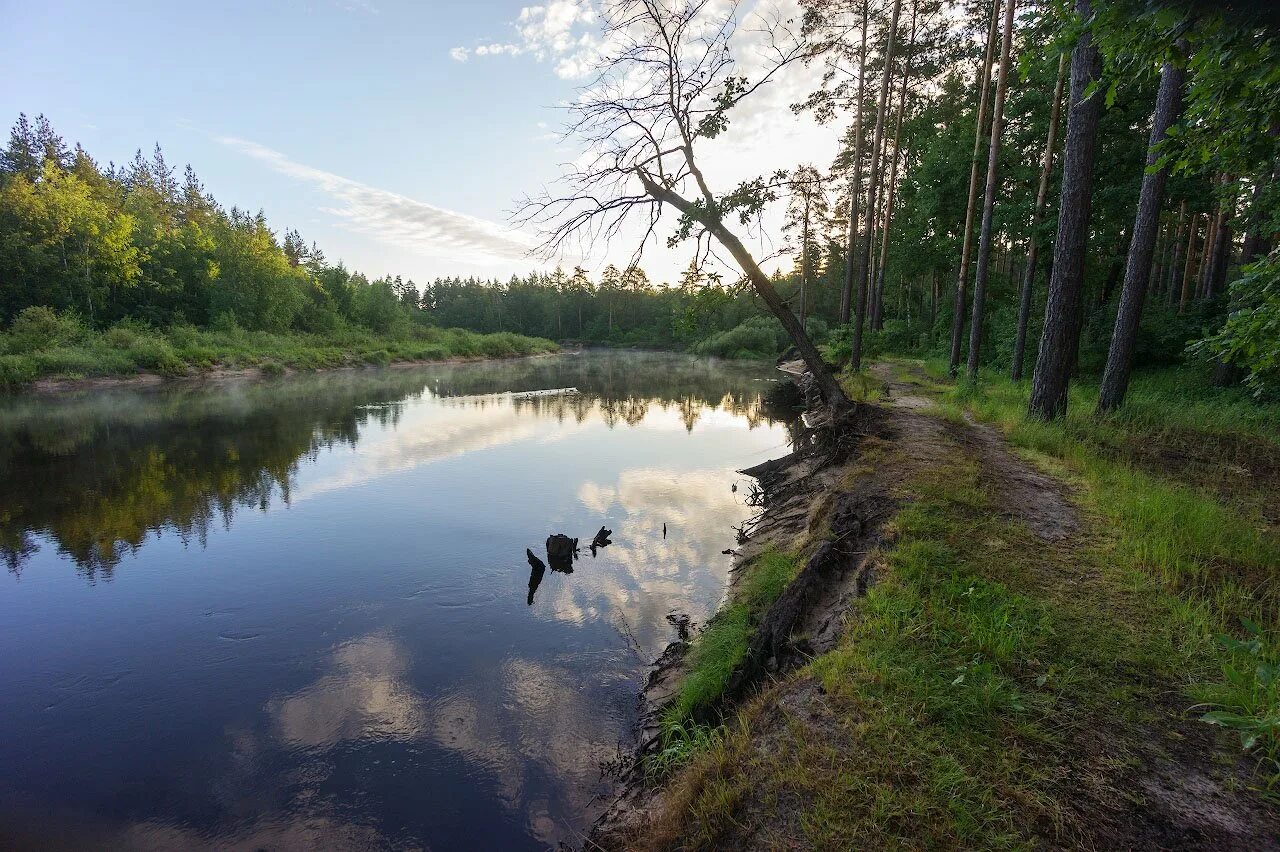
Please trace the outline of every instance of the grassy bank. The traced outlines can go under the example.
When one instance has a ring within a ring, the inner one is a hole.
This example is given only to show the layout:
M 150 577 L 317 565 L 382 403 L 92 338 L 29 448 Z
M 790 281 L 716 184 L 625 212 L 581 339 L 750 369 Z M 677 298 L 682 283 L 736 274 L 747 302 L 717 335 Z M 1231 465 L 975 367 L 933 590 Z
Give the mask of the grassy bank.
M 893 467 L 906 446 L 881 447 L 875 463 L 904 471 L 895 488 L 903 507 L 891 523 L 891 543 L 875 558 L 878 580 L 856 605 L 837 648 L 769 686 L 714 731 L 697 728 L 646 843 L 654 848 L 803 847 L 814 848 L 1022 848 L 1038 839 L 1097 846 L 1160 845 L 1162 825 L 1143 790 L 1154 765 L 1191 780 L 1211 778 L 1248 807 L 1275 808 L 1280 786 L 1280 659 L 1276 624 L 1280 539 L 1265 511 L 1278 493 L 1267 464 L 1277 451 L 1277 412 L 1210 386 L 1188 370 L 1138 375 L 1131 407 L 1108 421 L 1093 419 L 1089 386 L 1074 390 L 1071 418 L 1051 425 L 1024 420 L 1026 387 L 993 378 L 976 386 L 954 387 L 937 368 L 899 362 L 891 368 L 936 403 L 935 414 L 958 423 L 939 462 Z M 1046 542 L 1013 517 L 978 444 L 966 439 L 969 418 L 994 423 L 1023 458 L 1067 484 L 1079 517 L 1077 530 L 1063 542 Z M 1235 488 L 1215 467 L 1234 464 Z
M 554 352 L 558 347 L 550 341 L 510 333 L 480 334 L 463 330 L 416 326 L 394 335 L 382 335 L 363 328 L 347 327 L 324 334 L 255 332 L 233 326 L 213 330 L 180 325 L 161 330 L 128 321 L 102 331 L 88 329 L 73 317 L 61 316 L 43 309 L 28 309 L 0 338 L 0 389 L 14 391 L 43 378 L 84 378 L 100 376 L 125 376 L 146 371 L 174 378 L 215 369 L 259 367 L 271 373 L 290 369 L 311 370 L 362 364 L 386 364 L 396 361 L 428 361 L 476 357 L 507 357 Z

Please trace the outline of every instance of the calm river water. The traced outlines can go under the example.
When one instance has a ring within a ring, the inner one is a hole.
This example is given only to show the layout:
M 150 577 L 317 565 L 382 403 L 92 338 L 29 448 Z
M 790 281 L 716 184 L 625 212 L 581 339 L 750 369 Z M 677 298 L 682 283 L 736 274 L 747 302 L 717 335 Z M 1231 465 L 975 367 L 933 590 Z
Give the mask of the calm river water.
M 599 768 L 628 736 L 644 668 L 674 634 L 665 616 L 675 610 L 704 621 L 724 593 L 735 526 L 749 516 L 735 470 L 787 451 L 788 431 L 763 405 L 770 369 L 670 355 L 588 353 L 512 362 L 334 373 L 161 390 L 0 399 L 0 622 L 0 846 L 43 848 L 538 848 L 578 839 L 606 786 Z M 545 560 L 545 538 L 559 531 L 583 541 L 571 574 L 548 570 L 534 589 L 526 547 Z M 613 529 L 612 543 L 593 556 L 586 546 L 601 524 Z M 577 395 L 521 396 L 519 392 L 567 387 Z

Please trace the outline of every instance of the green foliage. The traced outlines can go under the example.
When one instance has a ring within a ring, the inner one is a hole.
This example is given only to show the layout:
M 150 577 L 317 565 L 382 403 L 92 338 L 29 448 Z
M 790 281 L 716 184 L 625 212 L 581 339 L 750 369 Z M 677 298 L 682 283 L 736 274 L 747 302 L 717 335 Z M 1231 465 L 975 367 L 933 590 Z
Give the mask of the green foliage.
M 1257 750 L 1272 767 L 1266 786 L 1269 792 L 1280 793 L 1280 646 L 1274 633 L 1270 635 L 1250 619 L 1242 622 L 1246 638 L 1238 639 L 1224 634 L 1219 636 L 1219 642 L 1228 656 L 1222 667 L 1222 682 L 1201 688 L 1199 693 L 1209 704 L 1222 708 L 1203 714 L 1202 720 L 1238 732 L 1242 749 L 1247 752 Z
M 1247 371 L 1246 381 L 1258 396 L 1280 394 L 1280 249 L 1244 268 L 1242 276 L 1231 285 L 1232 309 L 1226 323 L 1219 332 L 1193 345 L 1193 352 L 1208 354 L 1243 368 Z
M 42 306 L 32 306 L 22 310 L 14 320 L 9 330 L 6 351 L 13 353 L 35 352 L 76 342 L 84 336 L 85 330 L 78 316 L 72 311 L 59 313 L 50 308 Z
M 723 728 L 697 724 L 690 721 L 670 719 L 664 720 L 658 751 L 645 756 L 642 766 L 646 779 L 651 782 L 657 782 L 667 777 L 675 770 L 688 763 L 691 759 L 720 745 L 723 740 Z
M 438 329 L 430 326 L 408 329 L 399 337 L 386 337 L 359 327 L 344 326 L 324 335 L 251 331 L 239 328 L 227 312 L 217 328 L 202 330 L 183 323 L 162 331 L 135 320 L 124 320 L 98 334 L 83 328 L 74 315 L 61 315 L 43 308 L 28 308 L 9 332 L 0 332 L 0 352 L 11 353 L 0 355 L 0 389 L 15 390 L 42 377 L 78 378 L 148 371 L 171 377 L 220 366 L 238 368 L 258 366 L 271 375 L 289 368 L 308 370 L 356 364 L 386 365 L 394 361 L 431 361 L 459 357 L 506 357 L 553 352 L 559 347 L 549 341 L 510 333 L 483 335 L 458 329 Z
M 745 359 L 762 359 L 775 357 L 785 349 L 789 342 L 786 333 L 776 319 L 769 317 L 752 317 L 732 329 L 715 333 L 692 347 L 692 351 L 698 355 Z
M 685 724 L 695 713 L 712 707 L 722 694 L 734 670 L 744 657 L 755 622 L 781 593 L 798 571 L 798 561 L 795 556 L 770 549 L 740 569 L 740 585 L 735 591 L 732 602 L 719 611 L 696 638 L 689 659 L 689 671 L 674 701 L 663 713 L 664 728 Z

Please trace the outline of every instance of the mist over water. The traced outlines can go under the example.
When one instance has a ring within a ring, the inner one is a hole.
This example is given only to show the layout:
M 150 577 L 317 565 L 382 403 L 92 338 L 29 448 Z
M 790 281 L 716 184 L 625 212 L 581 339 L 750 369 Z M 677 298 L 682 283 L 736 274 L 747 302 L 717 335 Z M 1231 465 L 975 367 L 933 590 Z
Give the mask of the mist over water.
M 705 621 L 723 595 L 736 526 L 749 516 L 735 470 L 787 451 L 788 428 L 760 399 L 773 377 L 769 368 L 655 354 L 588 353 L 522 361 L 333 373 L 142 392 L 104 392 L 65 398 L 11 397 L 0 407 L 0 626 L 0 841 L 151 848 L 368 848 L 440 846 L 535 848 L 578 839 L 597 796 L 608 790 L 598 768 L 627 736 L 643 671 L 674 633 L 665 616 L 675 610 Z M 580 539 L 580 558 L 536 577 L 525 549 L 546 561 L 545 539 L 556 532 Z M 601 525 L 613 530 L 612 543 L 592 553 L 587 546 Z M 580 392 L 526 395 L 522 392 L 565 388 Z

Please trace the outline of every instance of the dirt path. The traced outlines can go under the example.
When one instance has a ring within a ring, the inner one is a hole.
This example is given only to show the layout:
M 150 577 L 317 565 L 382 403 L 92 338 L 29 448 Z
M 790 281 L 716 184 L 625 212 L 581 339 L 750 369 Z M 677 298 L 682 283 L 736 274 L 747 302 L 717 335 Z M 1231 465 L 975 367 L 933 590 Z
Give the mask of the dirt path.
M 1075 789 L 1069 808 L 1083 832 L 1072 842 L 1096 848 L 1207 849 L 1253 850 L 1280 849 L 1280 818 L 1248 789 L 1249 768 L 1244 761 L 1223 765 L 1221 744 L 1215 731 L 1187 714 L 1177 699 L 1177 684 L 1166 684 L 1150 693 L 1165 692 L 1165 701 L 1149 709 L 1154 719 L 1143 732 L 1124 731 L 1102 719 L 1076 736 L 1077 758 L 1067 769 L 1068 787 Z M 949 436 L 981 462 L 983 478 L 994 485 L 1002 515 L 1020 520 L 1045 543 L 1044 568 L 1036 573 L 1059 593 L 1076 596 L 1105 595 L 1111 593 L 1096 573 L 1083 567 L 1072 551 L 1080 546 L 1081 518 L 1068 485 L 1034 468 L 1014 452 L 997 428 L 977 422 L 966 413 L 964 426 L 950 424 Z M 923 372 L 910 366 L 876 363 L 869 370 L 884 386 L 887 406 L 901 413 L 903 422 L 937 419 L 921 412 L 933 405 L 920 389 L 933 383 Z

